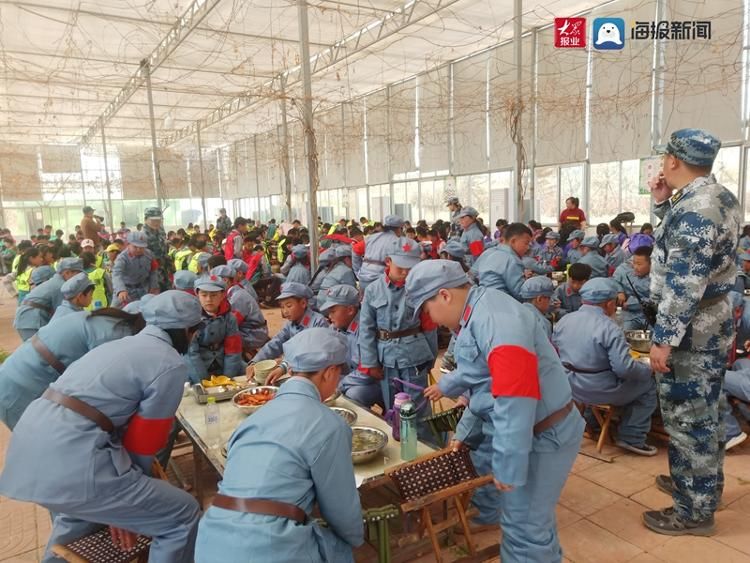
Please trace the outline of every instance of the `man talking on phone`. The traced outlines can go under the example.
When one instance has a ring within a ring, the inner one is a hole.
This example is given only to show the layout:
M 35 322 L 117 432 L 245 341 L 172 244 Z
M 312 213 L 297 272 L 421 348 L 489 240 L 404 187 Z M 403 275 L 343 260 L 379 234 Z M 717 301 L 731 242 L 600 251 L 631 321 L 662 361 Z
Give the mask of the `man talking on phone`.
M 729 297 L 736 274 L 735 259 L 741 220 L 739 203 L 735 196 L 717 181 L 711 171 L 721 143 L 715 136 L 701 129 L 682 129 L 672 133 L 668 144 L 658 149 L 663 155 L 661 175 L 648 184 L 655 201 L 654 213 L 663 220 L 655 232 L 655 244 L 652 257 L 651 296 L 658 309 L 650 355 L 651 367 L 655 372 L 664 425 L 670 437 L 669 450 L 670 476 L 662 475 L 656 478 L 657 487 L 673 496 L 673 506 L 660 511 L 646 511 L 642 517 L 646 527 L 659 534 L 709 536 L 715 533 L 714 514 L 722 495 L 725 433 L 720 414 L 728 408 L 722 390 L 729 349 L 733 341 L 733 317 Z

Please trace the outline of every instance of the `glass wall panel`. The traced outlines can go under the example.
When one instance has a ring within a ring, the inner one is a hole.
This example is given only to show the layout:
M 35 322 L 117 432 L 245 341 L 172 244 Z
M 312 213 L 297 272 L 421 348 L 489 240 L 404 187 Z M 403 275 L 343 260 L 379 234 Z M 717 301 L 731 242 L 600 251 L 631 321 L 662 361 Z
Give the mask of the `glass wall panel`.
M 558 210 L 563 208 L 565 200 L 569 197 L 577 197 L 583 204 L 584 186 L 584 168 L 582 164 L 579 165 L 565 166 L 560 168 L 560 184 L 559 199 L 557 203 Z
M 369 218 L 376 222 L 381 222 L 385 216 L 391 213 L 391 209 L 390 184 L 382 184 L 380 185 L 370 187 L 370 212 L 372 216 Z
M 445 204 L 444 192 L 445 190 L 445 179 L 441 179 L 422 181 L 420 185 L 422 218 L 430 224 L 440 219 L 449 220 L 449 213 Z
M 490 179 L 489 174 L 475 174 L 470 177 L 470 196 L 471 206 L 475 208 L 479 213 L 479 217 L 482 218 L 485 224 L 489 221 L 490 211 L 490 192 L 489 183 Z
M 712 171 L 720 183 L 737 196 L 739 192 L 739 182 L 740 154 L 741 150 L 739 146 L 721 148 L 714 163 Z
M 635 219 L 634 224 L 639 225 L 649 221 L 651 202 L 651 197 L 649 192 L 641 187 L 639 178 L 640 172 L 640 160 L 629 160 L 621 162 L 621 184 L 620 188 L 622 200 L 620 211 L 629 211 L 635 214 Z M 614 218 L 614 214 L 610 219 Z
M 418 215 L 418 209 L 410 207 L 407 197 L 407 182 L 397 182 L 393 184 L 394 206 L 394 213 L 400 216 L 405 220 L 412 222 L 417 221 L 413 215 Z
M 491 230 L 494 234 L 495 223 L 500 219 L 508 220 L 507 209 L 512 177 L 512 171 L 503 171 L 499 172 L 495 172 L 490 175 L 490 210 L 489 217 Z
M 536 210 L 537 220 L 546 225 L 552 225 L 557 224 L 560 210 L 558 206 L 559 197 L 558 174 L 558 168 L 553 166 L 535 168 L 535 198 L 537 203 Z
M 607 223 L 619 213 L 621 208 L 620 201 L 620 162 L 611 162 L 591 165 L 591 176 L 590 199 L 588 209 L 584 209 L 587 216 L 589 225 L 594 226 L 599 223 Z

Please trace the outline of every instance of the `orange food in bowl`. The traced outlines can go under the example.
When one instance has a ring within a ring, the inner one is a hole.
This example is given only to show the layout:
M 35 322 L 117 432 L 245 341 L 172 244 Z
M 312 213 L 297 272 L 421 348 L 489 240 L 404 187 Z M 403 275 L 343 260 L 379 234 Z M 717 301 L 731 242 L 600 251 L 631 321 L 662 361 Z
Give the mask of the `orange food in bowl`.
M 259 406 L 264 404 L 274 398 L 275 392 L 267 390 L 261 391 L 253 394 L 249 393 L 243 393 L 236 399 L 236 403 L 241 406 Z

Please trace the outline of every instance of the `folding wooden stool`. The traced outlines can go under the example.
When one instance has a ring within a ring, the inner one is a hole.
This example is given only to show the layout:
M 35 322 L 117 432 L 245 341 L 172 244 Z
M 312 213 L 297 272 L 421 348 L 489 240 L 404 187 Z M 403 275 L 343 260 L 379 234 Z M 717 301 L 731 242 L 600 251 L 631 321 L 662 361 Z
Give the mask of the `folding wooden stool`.
M 54 544 L 50 550 L 57 556 L 70 563 L 144 563 L 148 561 L 151 538 L 143 536 L 138 536 L 135 547 L 127 551 L 122 551 L 112 542 L 109 527 L 105 526 L 93 533 L 73 541 L 67 545 Z M 164 480 L 168 480 L 166 473 L 158 461 L 154 460 L 152 467 L 152 477 Z
M 425 533 L 429 536 L 437 563 L 443 563 L 437 534 L 460 524 L 462 526 L 466 540 L 466 546 L 471 555 L 475 555 L 476 551 L 469 527 L 466 510 L 472 494 L 475 489 L 493 482 L 493 475 L 479 476 L 471 460 L 468 449 L 463 448 L 458 451 L 444 449 L 385 471 L 394 483 L 402 500 L 401 509 L 404 513 L 417 513 L 419 520 L 419 537 L 423 537 Z M 446 501 L 452 503 L 457 513 L 446 517 L 440 522 L 434 522 L 431 508 L 435 505 Z
M 607 404 L 585 404 L 576 400 L 575 403 L 582 415 L 587 407 L 591 409 L 592 413 L 596 419 L 600 426 L 600 431 L 596 446 L 597 452 L 601 453 L 605 442 L 609 438 L 610 442 L 614 443 L 611 431 L 611 424 L 613 416 L 616 412 L 617 408 L 615 406 Z
M 144 563 L 148 561 L 151 539 L 143 536 L 138 537 L 134 549 L 127 551 L 122 551 L 113 544 L 110 534 L 109 527 L 104 527 L 96 532 L 78 539 L 66 545 L 55 544 L 52 548 L 52 552 L 59 557 L 70 563 Z

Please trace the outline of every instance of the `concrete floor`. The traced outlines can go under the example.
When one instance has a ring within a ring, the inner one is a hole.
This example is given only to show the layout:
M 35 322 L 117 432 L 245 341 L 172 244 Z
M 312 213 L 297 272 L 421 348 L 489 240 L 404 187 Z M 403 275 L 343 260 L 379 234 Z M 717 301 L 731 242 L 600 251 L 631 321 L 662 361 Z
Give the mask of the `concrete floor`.
M 683 537 L 673 538 L 652 533 L 643 527 L 640 518 L 643 510 L 667 507 L 672 500 L 654 487 L 654 476 L 668 471 L 666 450 L 662 448 L 658 456 L 645 458 L 625 453 L 613 447 L 605 447 L 605 453 L 614 457 L 614 463 L 608 463 L 583 455 L 579 455 L 565 488 L 557 511 L 560 536 L 566 560 L 576 563 L 654 563 L 659 562 L 682 563 L 750 563 L 750 440 L 728 453 L 725 464 L 726 482 L 724 497 L 726 509 L 716 514 L 718 533 L 711 538 Z M 49 534 L 50 524 L 48 512 L 36 506 L 0 497 L 0 562 L 38 562 Z M 12 351 L 20 341 L 11 325 L 15 305 L 6 299 L 0 299 L 0 349 Z M 0 424 L 0 468 L 4 462 L 4 456 L 10 433 Z M 277 309 L 265 311 L 272 331 L 278 330 L 282 322 Z M 485 533 L 476 538 L 479 544 L 486 545 L 494 539 L 493 535 Z M 457 558 L 457 549 L 447 548 L 445 553 L 447 562 Z M 584 451 L 593 451 L 593 443 L 585 439 L 583 446 Z M 435 559 L 429 555 L 412 561 L 426 563 Z

